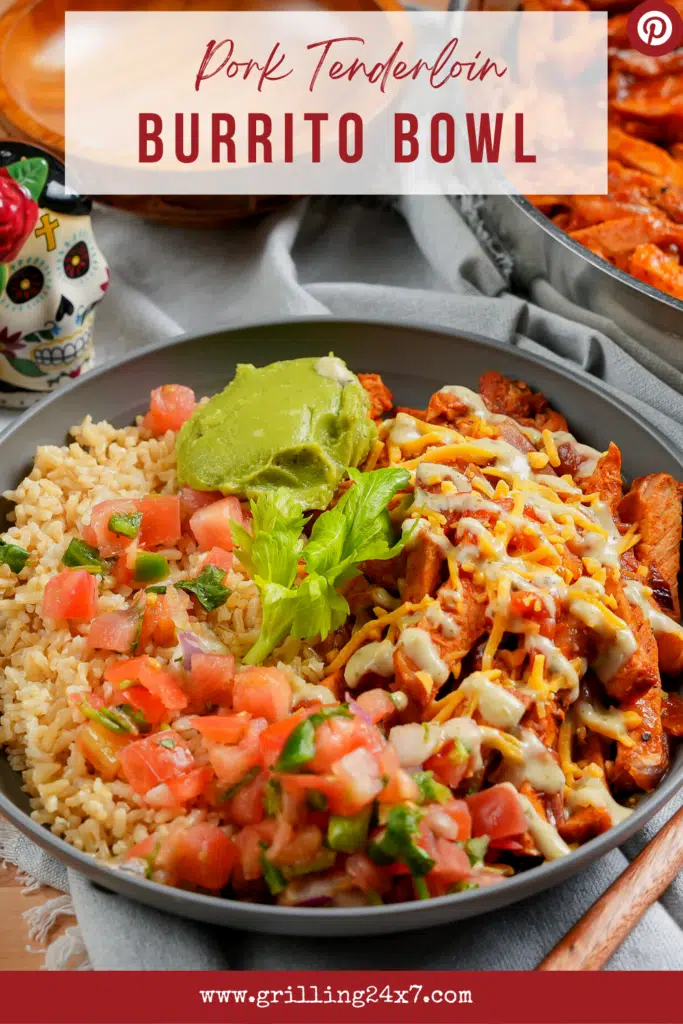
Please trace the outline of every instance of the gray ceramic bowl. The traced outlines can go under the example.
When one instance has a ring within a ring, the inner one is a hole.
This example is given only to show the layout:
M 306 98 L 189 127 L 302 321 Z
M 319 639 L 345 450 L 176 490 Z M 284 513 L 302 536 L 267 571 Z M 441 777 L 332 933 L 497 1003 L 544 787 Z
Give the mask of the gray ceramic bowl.
M 314 319 L 263 325 L 187 338 L 148 348 L 118 364 L 95 371 L 22 417 L 0 442 L 0 492 L 15 485 L 28 471 L 37 445 L 65 443 L 69 427 L 89 413 L 124 426 L 147 407 L 150 389 L 166 382 L 190 384 L 198 394 L 213 394 L 232 377 L 237 362 L 267 363 L 273 360 L 336 352 L 356 371 L 379 371 L 402 404 L 422 408 L 431 392 L 450 382 L 476 387 L 479 374 L 492 368 L 527 381 L 564 413 L 579 438 L 603 451 L 612 439 L 622 448 L 627 478 L 659 470 L 683 479 L 683 459 L 671 444 L 617 403 L 596 383 L 577 382 L 567 371 L 546 361 L 474 336 L 405 325 Z M 627 820 L 563 859 L 535 868 L 494 887 L 423 902 L 358 909 L 318 909 L 284 908 L 242 903 L 170 889 L 100 865 L 31 821 L 19 778 L 0 755 L 0 811 L 25 833 L 56 857 L 101 885 L 130 898 L 185 917 L 256 931 L 304 935 L 352 935 L 404 931 L 466 918 L 508 905 L 563 881 L 627 839 L 669 799 L 683 782 L 683 745 L 675 753 L 671 770 L 656 792 L 647 797 Z

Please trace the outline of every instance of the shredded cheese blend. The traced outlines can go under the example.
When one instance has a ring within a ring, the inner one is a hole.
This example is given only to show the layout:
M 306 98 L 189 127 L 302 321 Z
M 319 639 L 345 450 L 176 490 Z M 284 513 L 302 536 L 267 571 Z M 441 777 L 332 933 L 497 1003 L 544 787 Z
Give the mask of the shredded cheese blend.
M 619 527 L 608 504 L 588 486 L 603 456 L 565 431 L 521 427 L 507 416 L 490 412 L 481 396 L 457 384 L 443 388 L 437 395 L 457 399 L 465 414 L 443 426 L 403 412 L 382 426 L 387 464 L 405 467 L 411 472 L 412 500 L 404 505 L 403 532 L 411 531 L 405 587 L 413 600 L 410 560 L 430 557 L 445 568 L 427 582 L 420 606 L 395 612 L 386 638 L 364 625 L 369 642 L 362 647 L 354 637 L 343 675 L 348 686 L 357 687 L 368 672 L 388 679 L 406 663 L 413 682 L 403 687 L 426 712 L 422 735 L 414 724 L 395 727 L 390 734 L 407 767 L 420 765 L 472 720 L 467 745 L 477 759 L 499 759 L 493 780 L 521 791 L 529 832 L 543 858 L 551 859 L 568 853 L 570 847 L 524 792 L 526 788 L 559 802 L 566 812 L 602 807 L 615 822 L 630 812 L 615 803 L 605 784 L 603 766 L 590 762 L 591 776 L 574 760 L 576 742 L 591 734 L 630 749 L 639 715 L 604 705 L 581 686 L 589 669 L 605 685 L 616 678 L 637 650 L 638 642 L 614 595 L 621 587 L 626 601 L 642 610 L 655 632 L 683 633 L 683 628 L 656 608 L 649 589 L 632 574 L 622 577 L 622 556 L 638 543 L 636 527 Z M 563 472 L 563 458 L 571 456 L 572 473 Z

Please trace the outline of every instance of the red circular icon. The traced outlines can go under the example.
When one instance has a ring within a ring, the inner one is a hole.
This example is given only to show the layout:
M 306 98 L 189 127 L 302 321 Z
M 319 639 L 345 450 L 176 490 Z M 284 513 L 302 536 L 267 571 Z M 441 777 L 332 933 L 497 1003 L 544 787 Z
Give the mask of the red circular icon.
M 633 48 L 646 55 L 660 56 L 674 50 L 680 45 L 683 38 L 683 20 L 677 10 L 664 0 L 647 0 L 635 8 L 629 15 L 627 25 L 627 32 L 630 43 Z

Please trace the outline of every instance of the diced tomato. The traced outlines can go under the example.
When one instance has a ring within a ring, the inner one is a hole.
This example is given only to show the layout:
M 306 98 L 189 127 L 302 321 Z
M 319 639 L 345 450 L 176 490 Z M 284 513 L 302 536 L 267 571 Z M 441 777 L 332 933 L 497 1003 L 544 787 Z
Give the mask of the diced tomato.
M 347 805 L 355 810 L 344 810 L 346 814 L 355 813 L 373 801 L 383 787 L 381 779 L 379 766 L 375 758 L 366 748 L 358 747 L 333 764 L 331 768 L 333 775 L 342 782 L 344 790 L 344 798 Z
M 465 776 L 468 768 L 468 759 L 461 759 L 456 746 L 453 740 L 448 740 L 440 750 L 425 761 L 424 768 L 433 772 L 437 780 L 453 789 L 457 787 Z
M 316 731 L 315 755 L 308 765 L 309 770 L 318 773 L 329 772 L 333 763 L 339 760 L 345 755 L 363 744 L 363 736 L 359 726 L 363 723 L 357 718 L 334 717 L 320 724 Z
M 210 551 L 205 554 L 199 563 L 199 572 L 205 567 L 210 565 L 228 572 L 232 569 L 234 559 L 232 553 L 225 550 L 219 547 L 212 547 Z
M 271 767 L 278 759 L 289 736 L 300 722 L 309 715 L 310 709 L 299 709 L 287 718 L 276 722 L 262 731 L 259 737 L 259 741 L 264 763 L 267 767 Z
M 194 392 L 188 387 L 182 385 L 168 384 L 153 390 L 150 396 L 150 408 L 143 421 L 146 428 L 157 437 L 169 430 L 176 431 L 191 417 L 195 409 L 196 403 Z
M 184 523 L 199 509 L 219 500 L 223 497 L 221 493 L 216 491 L 204 491 L 196 490 L 188 486 L 183 486 L 180 490 L 179 495 L 181 515 L 181 519 Z
M 292 698 L 292 690 L 285 674 L 277 668 L 267 668 L 256 667 L 247 669 L 235 675 L 233 694 L 233 707 L 235 711 L 244 711 L 256 717 L 266 718 L 270 723 L 286 718 L 291 710 Z
M 347 858 L 345 866 L 346 872 L 360 889 L 366 892 L 373 891 L 381 894 L 391 888 L 391 880 L 387 872 L 376 864 L 364 853 L 355 853 Z
M 150 495 L 140 499 L 139 508 L 142 514 L 142 519 L 139 536 L 140 543 L 147 548 L 172 546 L 181 537 L 180 502 L 177 495 Z
M 120 661 L 109 667 L 105 672 L 105 679 L 115 683 L 132 680 L 139 683 L 160 699 L 166 708 L 171 711 L 180 711 L 187 707 L 188 699 L 171 674 L 163 669 L 156 659 L 144 655 L 136 658 Z
M 146 860 L 154 856 L 155 851 L 160 845 L 160 838 L 153 834 L 148 836 L 129 850 L 124 858 L 126 861 L 131 860 Z
M 503 850 L 521 853 L 525 849 L 524 844 L 517 839 L 511 838 L 499 838 L 491 841 L 489 849 L 492 850 Z
M 76 740 L 76 747 L 104 781 L 110 781 L 115 778 L 118 772 L 120 763 L 120 754 L 130 741 L 130 737 L 117 734 L 94 721 L 90 721 L 80 727 Z
M 194 800 L 203 794 L 209 784 L 214 777 L 214 773 L 209 766 L 201 766 L 175 779 L 170 779 L 166 784 L 171 792 L 176 804 L 184 804 Z
M 160 724 L 166 718 L 167 709 L 158 697 L 149 692 L 144 686 L 136 685 L 128 688 L 116 697 L 116 704 L 128 703 L 137 710 L 141 711 L 147 721 L 153 726 Z
M 245 880 L 253 880 L 261 877 L 262 873 L 261 858 L 262 851 L 261 842 L 267 841 L 261 828 L 269 822 L 263 822 L 259 825 L 249 826 L 242 829 L 235 838 L 235 844 L 238 850 L 242 873 Z M 276 824 L 272 822 L 272 831 Z
M 43 598 L 42 613 L 45 618 L 56 619 L 71 619 L 79 621 L 91 621 L 95 616 L 97 609 L 97 581 L 93 574 L 81 569 L 73 570 L 66 569 L 50 579 L 46 585 Z
M 315 825 L 308 825 L 297 832 L 283 844 L 281 849 L 273 850 L 272 845 L 269 851 L 269 858 L 279 866 L 293 866 L 299 864 L 305 864 L 313 860 L 322 847 L 323 839 L 322 833 L 319 827 Z
M 234 545 L 231 528 L 231 520 L 239 525 L 243 524 L 244 518 L 238 498 L 230 496 L 222 499 L 197 510 L 190 519 L 190 528 L 201 550 L 208 551 L 217 546 L 229 552 L 233 551 Z
M 247 730 L 249 719 L 245 716 L 235 714 L 231 715 L 215 715 L 190 718 L 190 721 L 194 728 L 198 730 L 203 737 L 210 742 L 230 745 L 237 743 L 241 740 Z
M 143 796 L 160 783 L 166 783 L 190 771 L 194 766 L 194 758 L 188 745 L 179 734 L 171 730 L 163 730 L 153 735 L 130 743 L 121 751 L 120 760 L 122 772 L 126 780 L 136 792 Z
M 409 774 L 400 768 L 390 779 L 379 794 L 378 799 L 381 803 L 401 803 L 407 801 L 417 801 L 419 794 L 419 788 L 414 780 Z
M 441 806 L 444 812 L 448 814 L 458 827 L 458 841 L 465 841 L 472 837 L 472 820 L 469 807 L 466 801 L 453 798 L 442 805 Z
M 472 832 L 474 836 L 487 835 L 493 840 L 523 834 L 527 829 L 527 822 L 518 793 L 513 787 L 507 784 L 500 784 L 466 798 L 472 818 Z
M 158 784 L 144 794 L 145 803 L 156 809 L 178 808 L 196 799 L 208 791 L 211 784 L 215 777 L 209 765 L 191 770 L 191 771 L 174 779 Z
M 224 801 L 222 805 L 229 820 L 238 825 L 243 826 L 257 824 L 263 820 L 265 813 L 263 803 L 263 795 L 266 778 L 265 773 L 260 773 L 253 779 L 239 788 L 233 797 Z
M 144 595 L 143 604 L 144 609 L 142 623 L 137 645 L 137 650 L 142 650 L 151 642 L 158 647 L 172 647 L 176 641 L 176 627 L 165 596 L 152 593 Z
M 429 877 L 450 886 L 471 876 L 472 870 L 468 855 L 462 846 L 443 838 L 437 838 L 435 844 L 436 862 Z
M 181 831 L 174 838 L 173 852 L 175 869 L 179 881 L 195 885 L 201 888 L 217 891 L 226 886 L 238 858 L 238 851 L 233 841 L 218 826 L 207 823 L 199 823 Z
M 233 785 L 241 780 L 253 768 L 261 765 L 262 761 L 258 743 L 252 742 L 248 736 L 247 741 L 237 746 L 214 745 L 209 752 L 209 760 L 219 780 L 227 786 Z
M 92 508 L 89 525 L 82 526 L 82 534 L 85 541 L 98 549 L 101 557 L 109 558 L 125 550 L 131 543 L 131 538 L 116 534 L 109 530 L 108 526 L 111 516 L 115 513 L 129 515 L 138 512 L 140 503 L 139 499 L 118 498 L 99 502 Z
M 232 702 L 234 671 L 234 656 L 227 655 L 198 653 L 192 655 L 190 675 L 187 685 L 187 689 L 192 701 L 204 705 L 212 703 L 216 704 L 227 705 Z
M 129 564 L 128 550 L 121 553 L 116 559 L 112 571 L 115 581 L 118 586 L 133 586 L 134 582 L 134 573 L 133 569 Z
M 317 791 L 328 797 L 341 798 L 342 792 L 342 785 L 339 779 L 331 775 L 293 774 L 283 773 L 276 776 L 283 790 L 294 794 L 307 793 L 311 791 Z
M 378 688 L 363 692 L 356 698 L 356 702 L 370 717 L 374 724 L 390 716 L 396 712 L 396 708 L 386 691 Z
M 94 649 L 108 650 L 123 653 L 129 653 L 134 645 L 140 624 L 141 616 L 139 609 L 132 608 L 105 613 L 96 617 L 92 623 L 86 641 L 87 646 Z

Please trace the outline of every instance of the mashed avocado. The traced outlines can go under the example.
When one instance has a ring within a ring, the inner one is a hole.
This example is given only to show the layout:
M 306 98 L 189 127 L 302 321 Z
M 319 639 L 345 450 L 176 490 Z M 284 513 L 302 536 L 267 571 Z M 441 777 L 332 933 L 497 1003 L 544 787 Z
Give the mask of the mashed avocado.
M 343 476 L 345 467 L 356 467 L 364 461 L 375 436 L 375 425 L 369 417 L 369 398 L 357 378 L 340 359 L 330 356 L 277 362 L 258 368 L 250 364 L 238 365 L 234 380 L 219 394 L 199 408 L 179 432 L 177 447 L 178 481 L 199 490 L 215 490 L 251 498 L 272 487 L 288 487 L 304 509 L 325 509 Z

